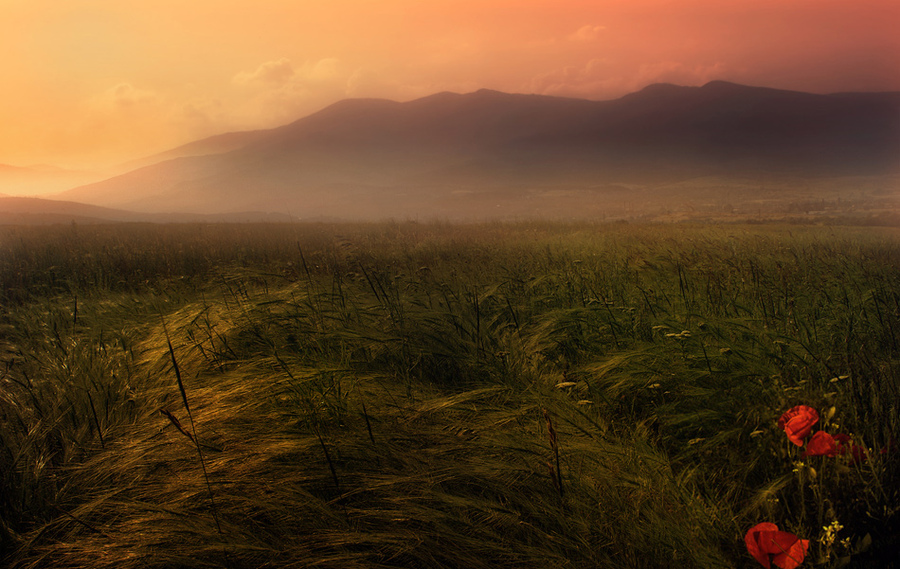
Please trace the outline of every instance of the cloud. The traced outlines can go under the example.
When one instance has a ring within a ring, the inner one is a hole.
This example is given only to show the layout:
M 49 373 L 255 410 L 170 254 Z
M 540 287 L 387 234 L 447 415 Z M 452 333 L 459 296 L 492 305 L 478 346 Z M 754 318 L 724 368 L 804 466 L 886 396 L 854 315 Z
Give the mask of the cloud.
M 585 43 L 594 41 L 600 37 L 606 29 L 606 26 L 594 25 L 585 25 L 572 34 L 567 37 L 568 41 Z
M 351 89 L 354 75 L 347 76 L 337 58 L 325 58 L 315 61 L 307 61 L 298 66 L 286 58 L 261 63 L 254 71 L 242 71 L 233 76 L 232 83 L 238 87 L 243 101 L 241 114 L 248 124 L 266 124 L 275 125 L 287 120 L 291 120 L 336 100 L 347 96 Z M 358 77 L 354 82 L 359 83 Z
M 566 66 L 534 77 L 531 81 L 529 90 L 539 94 L 588 97 L 601 96 L 616 88 L 616 84 L 620 81 L 612 72 L 607 59 L 593 59 L 580 66 Z
M 234 127 L 233 120 L 229 117 L 221 100 L 210 98 L 196 98 L 178 105 L 174 110 L 172 119 L 174 123 L 182 125 L 185 132 L 192 137 L 208 136 Z
M 290 81 L 297 75 L 290 60 L 283 58 L 279 60 L 266 62 L 262 64 L 255 70 L 251 72 L 239 72 L 233 79 L 234 83 L 240 85 L 282 86 Z
M 473 81 L 439 82 L 432 82 L 416 76 L 417 80 L 403 81 L 390 79 L 382 73 L 369 68 L 359 68 L 346 80 L 346 96 L 351 97 L 380 98 L 402 101 L 415 99 L 443 91 L 459 92 L 463 93 L 475 91 L 484 85 Z
M 378 73 L 370 69 L 364 68 L 359 68 L 348 78 L 346 83 L 348 96 L 355 97 L 380 97 L 395 93 L 398 87 L 395 82 L 387 81 Z
M 138 87 L 129 82 L 121 82 L 83 101 L 78 120 L 68 123 L 68 131 L 57 137 L 58 145 L 71 154 L 81 154 L 77 149 L 79 145 L 84 146 L 84 141 L 90 141 L 95 145 L 96 153 L 115 160 L 128 159 L 161 151 L 193 139 L 211 135 L 225 130 L 234 123 L 226 113 L 220 100 L 203 96 L 178 96 L 172 93 L 155 91 Z
M 703 64 L 689 64 L 671 61 L 660 61 L 629 66 L 614 62 L 606 58 L 596 58 L 580 66 L 568 66 L 534 77 L 529 84 L 529 90 L 536 93 L 552 95 L 581 97 L 597 99 L 614 98 L 640 89 L 652 83 L 672 83 L 680 85 L 701 85 L 712 80 L 722 78 L 726 70 L 721 63 Z
M 652 83 L 671 83 L 680 85 L 695 86 L 701 85 L 715 79 L 721 79 L 726 71 L 725 66 L 719 62 L 708 64 L 687 64 L 680 62 L 663 61 L 640 65 L 634 77 L 632 85 L 637 89 Z
M 292 62 L 286 58 L 275 61 L 265 62 L 251 72 L 240 72 L 234 76 L 233 81 L 236 85 L 254 87 L 266 89 L 291 89 L 301 85 L 321 84 L 331 82 L 339 79 L 341 75 L 338 60 L 334 58 L 325 58 L 313 63 L 305 62 L 299 69 L 295 68 Z
M 310 66 L 304 66 L 300 74 L 306 81 L 315 82 L 324 82 L 336 80 L 341 77 L 338 60 L 334 58 L 325 58 Z
M 93 107 L 100 112 L 144 112 L 151 108 L 158 107 L 161 102 L 160 96 L 154 92 L 140 89 L 135 87 L 130 83 L 119 83 L 94 98 L 91 102 Z

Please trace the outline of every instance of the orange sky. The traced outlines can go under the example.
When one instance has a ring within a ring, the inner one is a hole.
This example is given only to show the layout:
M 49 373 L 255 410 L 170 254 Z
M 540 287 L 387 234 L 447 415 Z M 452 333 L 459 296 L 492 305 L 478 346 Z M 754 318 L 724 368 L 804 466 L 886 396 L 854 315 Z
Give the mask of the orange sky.
M 405 100 L 444 90 L 466 92 L 480 88 L 609 99 L 660 81 L 697 86 L 711 79 L 816 92 L 900 89 L 900 0 L 317 0 L 0 0 L 0 164 L 52 163 L 70 167 L 96 167 L 154 153 L 197 138 L 229 130 L 270 127 L 298 118 L 341 98 L 367 96 Z

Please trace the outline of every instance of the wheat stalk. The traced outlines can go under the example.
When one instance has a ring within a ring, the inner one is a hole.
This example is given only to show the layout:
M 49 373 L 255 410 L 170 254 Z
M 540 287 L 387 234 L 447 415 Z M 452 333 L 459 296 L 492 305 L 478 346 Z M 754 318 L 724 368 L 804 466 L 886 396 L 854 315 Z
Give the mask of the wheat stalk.
M 188 436 L 195 444 L 198 454 L 200 464 L 208 490 L 212 512 L 218 532 L 222 534 L 222 530 L 211 484 L 208 473 L 206 468 L 201 446 L 196 431 L 196 427 L 189 404 L 186 392 L 172 342 L 164 320 L 161 316 L 162 324 L 178 385 L 182 398 L 191 426 L 191 434 L 188 434 L 181 426 L 171 413 L 164 412 L 181 432 Z

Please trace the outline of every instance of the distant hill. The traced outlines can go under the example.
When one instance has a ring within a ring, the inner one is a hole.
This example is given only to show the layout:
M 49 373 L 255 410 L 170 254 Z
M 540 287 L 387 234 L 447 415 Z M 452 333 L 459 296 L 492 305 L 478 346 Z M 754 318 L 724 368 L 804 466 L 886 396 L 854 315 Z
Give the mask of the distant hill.
M 82 223 L 92 223 L 130 221 L 136 221 L 141 220 L 142 214 L 67 201 L 61 201 L 38 198 L 0 196 L 0 224 L 44 224 L 77 222 Z
M 693 178 L 767 179 L 894 176 L 900 173 L 900 93 L 848 93 L 820 95 L 746 86 L 718 81 L 697 88 L 658 84 L 610 102 L 483 91 L 466 94 L 442 93 L 404 103 L 375 99 L 347 99 L 290 124 L 270 130 L 226 134 L 173 150 L 173 158 L 61 194 L 66 199 L 145 212 L 185 212 L 222 213 L 241 210 L 275 211 L 300 217 L 321 216 L 360 218 L 419 215 L 492 217 L 497 209 L 525 215 L 553 206 L 554 192 L 578 192 L 629 199 L 628 188 L 668 187 Z
M 0 195 L 0 225 L 40 225 L 74 223 L 90 224 L 132 222 L 149 222 L 158 223 L 181 222 L 283 222 L 294 221 L 286 215 L 258 212 L 237 212 L 225 214 L 157 213 L 141 213 L 103 207 L 68 201 L 26 197 L 13 197 Z
M 124 172 L 177 158 L 203 156 L 214 154 L 221 154 L 242 148 L 265 136 L 267 132 L 266 130 L 257 130 L 253 131 L 244 131 L 230 132 L 212 136 L 185 144 L 158 154 L 127 162 L 118 166 L 116 170 Z

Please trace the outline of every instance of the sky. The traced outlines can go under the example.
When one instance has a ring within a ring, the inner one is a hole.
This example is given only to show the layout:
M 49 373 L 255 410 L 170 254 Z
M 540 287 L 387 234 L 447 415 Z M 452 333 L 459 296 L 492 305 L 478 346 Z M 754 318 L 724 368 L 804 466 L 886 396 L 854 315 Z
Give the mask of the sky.
M 603 100 L 616 98 L 656 82 L 698 86 L 715 79 L 753 85 L 822 93 L 845 91 L 900 91 L 900 0 L 328 0 L 0 0 L 0 164 L 20 165 L 49 164 L 70 168 L 103 168 L 222 132 L 272 127 L 285 124 L 347 97 L 380 97 L 403 101 L 442 91 L 469 92 L 482 88 Z

